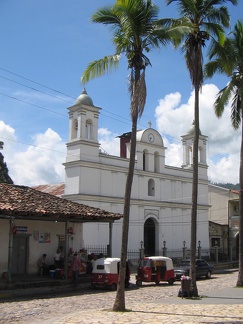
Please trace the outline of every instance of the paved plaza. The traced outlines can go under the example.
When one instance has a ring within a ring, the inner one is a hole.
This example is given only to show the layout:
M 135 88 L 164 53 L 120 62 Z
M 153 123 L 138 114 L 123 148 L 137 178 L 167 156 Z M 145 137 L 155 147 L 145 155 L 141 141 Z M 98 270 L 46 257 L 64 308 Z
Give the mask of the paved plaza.
M 37 324 L 41 323 L 50 324 L 98 323 L 103 324 L 121 324 L 130 323 L 134 324 L 143 323 L 243 323 L 243 288 L 235 288 L 238 272 L 231 272 L 223 274 L 214 274 L 210 280 L 201 279 L 197 281 L 198 290 L 201 298 L 197 299 L 189 299 L 177 297 L 180 286 L 180 282 L 176 282 L 172 287 L 163 282 L 158 286 L 151 284 L 147 284 L 138 289 L 135 285 L 135 279 L 133 275 L 131 288 L 126 290 L 126 304 L 127 312 L 115 312 L 111 311 L 113 305 L 116 292 L 101 290 L 91 290 L 88 284 L 81 284 L 77 288 L 67 287 L 54 287 L 48 289 L 52 289 L 52 295 L 39 293 L 39 297 L 37 299 L 38 291 L 45 288 L 36 288 L 35 294 L 35 298 L 33 297 L 34 289 L 26 290 L 26 300 L 20 300 L 2 301 L 0 305 L 0 323 L 26 323 Z

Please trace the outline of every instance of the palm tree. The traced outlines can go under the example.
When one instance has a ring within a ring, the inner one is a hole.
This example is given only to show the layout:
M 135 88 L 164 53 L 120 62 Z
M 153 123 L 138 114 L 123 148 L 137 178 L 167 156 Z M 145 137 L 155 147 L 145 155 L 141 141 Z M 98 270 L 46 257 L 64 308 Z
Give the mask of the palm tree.
M 130 203 L 135 161 L 136 144 L 137 122 L 143 112 L 146 100 L 146 94 L 145 73 L 147 66 L 151 65 L 149 59 L 144 53 L 149 52 L 151 48 L 158 48 L 161 44 L 164 45 L 170 41 L 172 35 L 177 35 L 176 28 L 169 30 L 166 27 L 162 28 L 163 20 L 158 21 L 157 19 L 159 8 L 153 4 L 151 0 L 117 0 L 113 6 L 101 8 L 92 17 L 93 22 L 109 25 L 113 27 L 113 40 L 116 50 L 115 54 L 90 63 L 81 78 L 83 84 L 87 83 L 90 79 L 101 76 L 106 72 L 109 72 L 117 67 L 122 54 L 125 54 L 130 72 L 130 83 L 129 88 L 131 99 L 130 111 L 132 124 L 131 137 L 131 146 L 129 166 L 126 183 L 124 202 L 121 253 L 121 262 L 119 276 L 118 287 L 115 302 L 113 306 L 113 310 L 118 311 L 125 311 L 125 279 L 128 237 L 129 227 Z
M 192 279 L 192 296 L 198 297 L 198 291 L 196 283 L 196 265 L 195 261 L 196 257 L 197 214 L 198 184 L 198 152 L 199 130 L 199 93 L 203 83 L 203 49 L 206 45 L 206 41 L 216 36 L 218 40 L 221 40 L 224 35 L 224 27 L 229 27 L 229 14 L 227 8 L 221 5 L 224 3 L 229 2 L 236 5 L 238 0 L 167 0 L 167 5 L 177 1 L 178 5 L 178 8 L 181 18 L 175 20 L 173 24 L 179 24 L 188 25 L 191 29 L 191 31 L 180 39 L 175 45 L 177 46 L 182 43 L 182 50 L 185 54 L 185 59 L 190 78 L 195 91 L 194 104 L 194 117 L 195 129 L 193 145 L 193 169 L 192 192 L 191 223 L 190 263 L 190 275 Z
M 234 29 L 231 34 L 233 36 L 226 39 L 222 47 L 220 44 L 214 43 L 210 50 L 209 58 L 214 60 L 205 65 L 205 75 L 211 78 L 215 72 L 223 73 L 230 77 L 230 81 L 218 94 L 214 105 L 216 116 L 221 117 L 227 104 L 231 101 L 231 120 L 232 126 L 236 129 L 240 128 L 240 122 L 242 135 L 241 142 L 239 180 L 240 184 L 239 201 L 240 218 L 239 221 L 239 271 L 237 283 L 237 286 L 243 286 L 243 22 L 238 21 L 234 27 Z

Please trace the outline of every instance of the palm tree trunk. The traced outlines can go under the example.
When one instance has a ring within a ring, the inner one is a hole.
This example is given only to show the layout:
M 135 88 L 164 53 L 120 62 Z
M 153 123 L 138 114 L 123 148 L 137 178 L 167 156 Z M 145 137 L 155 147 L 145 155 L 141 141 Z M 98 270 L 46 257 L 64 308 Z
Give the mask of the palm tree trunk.
M 241 118 L 242 134 L 241 141 L 240 160 L 240 165 L 239 176 L 240 182 L 239 201 L 239 271 L 238 275 L 237 286 L 243 286 L 243 109 L 241 109 Z
M 125 196 L 124 201 L 123 224 L 122 231 L 121 254 L 121 259 L 119 276 L 117 292 L 115 300 L 113 307 L 113 311 L 125 311 L 125 288 L 126 266 L 127 252 L 128 238 L 129 228 L 130 206 L 131 194 L 135 162 L 136 144 L 137 122 L 137 116 L 132 118 L 131 146 L 130 154 L 129 167 L 126 181 Z
M 135 164 L 136 148 L 137 124 L 139 113 L 139 108 L 137 92 L 138 81 L 140 80 L 140 68 L 138 64 L 134 69 L 135 73 L 135 81 L 131 87 L 131 114 L 132 122 L 131 143 L 129 165 L 128 172 L 126 181 L 125 196 L 124 201 L 123 224 L 122 231 L 121 254 L 121 260 L 117 291 L 115 301 L 113 307 L 113 311 L 125 311 L 125 286 L 126 268 L 127 250 L 129 229 L 130 207 L 131 195 Z
M 192 290 L 191 295 L 198 298 L 198 292 L 196 282 L 196 249 L 197 227 L 197 211 L 198 189 L 198 153 L 199 131 L 199 94 L 200 86 L 199 88 L 199 81 L 195 86 L 195 94 L 194 113 L 194 117 L 195 129 L 193 147 L 193 173 L 192 192 L 192 196 L 191 219 L 191 233 L 190 256 L 190 275 L 192 279 Z

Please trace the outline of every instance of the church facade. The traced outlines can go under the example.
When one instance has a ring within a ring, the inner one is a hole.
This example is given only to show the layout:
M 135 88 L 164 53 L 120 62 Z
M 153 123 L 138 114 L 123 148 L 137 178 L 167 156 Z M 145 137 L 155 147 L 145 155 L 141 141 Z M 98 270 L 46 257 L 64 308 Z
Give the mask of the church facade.
M 190 248 L 191 199 L 192 187 L 192 150 L 194 134 L 194 125 L 192 125 L 187 134 L 182 136 L 183 156 L 183 163 L 181 167 L 166 166 L 166 150 L 161 135 L 150 124 L 148 128 L 137 132 L 136 157 L 131 199 L 128 250 L 139 250 L 142 241 L 146 255 L 159 255 L 164 245 L 170 251 L 180 251 L 183 244 Z M 69 138 L 67 144 L 67 152 L 65 165 L 65 193 L 63 197 L 87 205 L 104 209 L 112 212 L 123 213 L 123 205 L 126 180 L 129 162 L 130 148 L 130 133 L 120 134 L 120 157 L 101 153 L 98 137 L 99 117 L 101 108 L 95 106 L 85 89 L 72 106 L 68 108 L 69 118 Z M 206 157 L 207 137 L 200 133 L 199 140 L 199 165 L 197 238 L 204 250 L 209 250 L 208 199 L 208 181 Z M 85 245 L 107 245 L 110 234 L 112 243 L 112 257 L 120 257 L 122 219 L 113 223 L 112 231 L 106 223 L 88 224 L 83 224 L 83 239 Z

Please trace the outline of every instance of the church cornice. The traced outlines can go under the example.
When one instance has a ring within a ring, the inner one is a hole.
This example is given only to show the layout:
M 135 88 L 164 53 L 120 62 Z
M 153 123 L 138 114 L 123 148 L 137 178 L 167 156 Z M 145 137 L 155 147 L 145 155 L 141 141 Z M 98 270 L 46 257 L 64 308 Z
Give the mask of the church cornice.
M 61 197 L 67 199 L 74 201 L 80 201 L 100 203 L 112 204 L 116 204 L 123 205 L 124 203 L 124 197 L 120 197 L 102 196 L 98 195 L 78 194 L 71 194 L 65 195 L 65 194 Z M 131 197 L 131 205 L 142 207 L 151 208 L 173 208 L 190 209 L 192 204 L 188 203 L 179 202 L 171 201 L 160 201 L 140 199 L 132 199 Z M 198 204 L 198 209 L 201 210 L 207 210 L 210 206 L 208 205 Z
M 95 140 L 82 138 L 80 139 L 75 139 L 71 140 L 65 144 L 67 145 L 65 146 L 70 147 L 76 145 L 86 145 L 99 147 L 100 145 L 100 143 L 99 143 Z
M 99 160 L 100 161 L 96 162 L 81 160 L 66 162 L 63 163 L 64 166 L 68 168 L 80 166 L 79 167 L 93 168 L 96 169 L 105 170 L 113 172 L 117 172 L 122 173 L 126 175 L 128 171 L 128 166 L 129 160 L 127 159 L 122 159 L 118 157 L 115 156 L 112 158 L 122 160 L 126 163 L 126 166 L 119 166 L 111 164 L 103 163 Z M 191 174 L 191 178 L 188 178 L 188 175 L 184 176 L 176 174 L 174 175 L 167 173 L 165 168 L 165 173 L 156 173 L 140 170 L 135 169 L 134 172 L 134 176 L 138 176 L 146 177 L 147 179 L 151 178 L 161 180 L 179 181 L 182 182 L 192 183 L 192 169 L 183 169 L 177 168 L 178 172 L 184 171 L 182 173 L 186 172 Z M 208 184 L 208 180 L 204 179 L 200 179 L 200 176 L 198 180 L 200 185 L 201 184 Z M 175 170 L 176 168 L 171 167 L 167 168 L 170 169 Z M 108 155 L 107 157 L 111 158 L 112 157 Z M 106 155 L 103 156 L 106 157 Z

